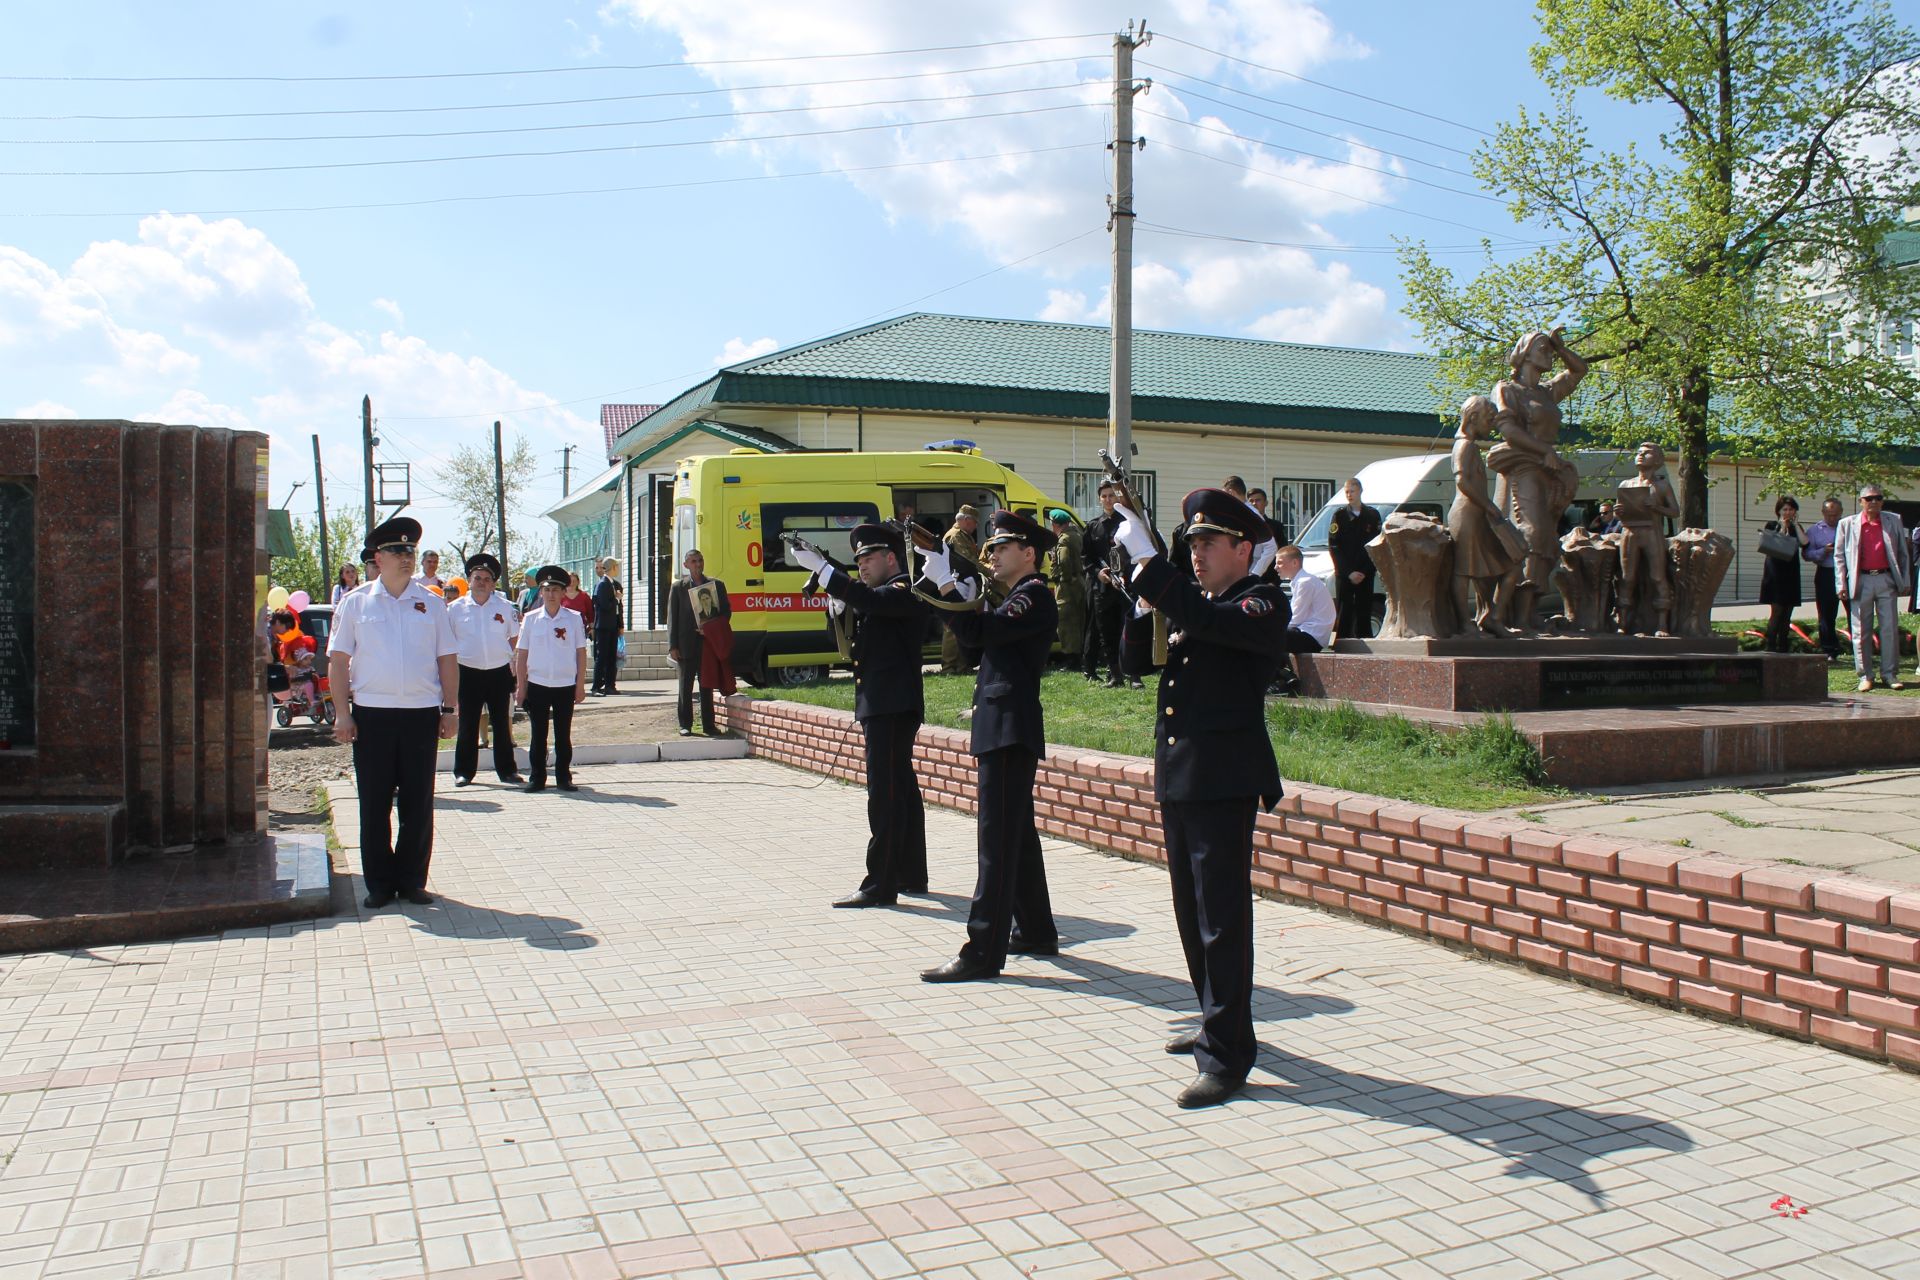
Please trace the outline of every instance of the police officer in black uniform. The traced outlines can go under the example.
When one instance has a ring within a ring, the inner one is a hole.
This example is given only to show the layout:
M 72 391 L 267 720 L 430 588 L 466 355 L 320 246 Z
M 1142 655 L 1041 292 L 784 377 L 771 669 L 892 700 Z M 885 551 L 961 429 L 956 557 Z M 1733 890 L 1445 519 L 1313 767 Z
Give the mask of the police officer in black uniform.
M 1356 477 L 1345 484 L 1347 506 L 1335 512 L 1329 527 L 1329 548 L 1335 571 L 1337 617 L 1336 634 L 1338 638 L 1366 639 L 1372 636 L 1372 611 L 1376 569 L 1366 545 L 1381 532 L 1382 520 L 1378 512 L 1362 502 L 1362 485 Z
M 983 550 L 995 579 L 1009 590 L 999 607 L 975 612 L 942 611 L 940 616 L 968 650 L 979 652 L 970 747 L 978 762 L 978 877 L 968 921 L 968 939 L 957 958 L 921 975 L 927 982 L 958 982 L 997 978 L 1010 950 L 1026 954 L 1056 955 L 1058 944 L 1034 813 L 1034 787 L 1037 763 L 1046 751 L 1040 685 L 1057 632 L 1057 601 L 1038 570 L 1038 561 L 1057 539 L 1028 516 L 1003 509 L 995 512 Z M 975 584 L 957 584 L 945 549 L 925 553 L 924 575 L 947 595 L 964 599 Z
M 1107 668 L 1106 686 L 1119 687 L 1128 682 L 1119 659 L 1120 636 L 1131 606 L 1122 581 L 1113 580 L 1110 570 L 1118 517 L 1112 512 L 1116 489 L 1110 480 L 1103 480 L 1097 492 L 1104 512 L 1087 524 L 1082 541 L 1083 566 L 1088 588 L 1088 609 L 1084 671 L 1088 678 L 1098 680 L 1101 666 Z M 1141 682 L 1135 678 L 1131 682 L 1138 688 Z
M 1258 1054 L 1250 1006 L 1253 986 L 1252 840 L 1257 809 L 1270 809 L 1282 791 L 1264 715 L 1264 694 L 1280 663 L 1290 606 L 1278 587 L 1250 575 L 1252 552 L 1271 535 L 1262 518 L 1237 496 L 1216 488 L 1190 493 L 1182 503 L 1198 582 L 1190 582 L 1154 551 L 1145 523 L 1125 509 L 1116 535 L 1139 562 L 1132 585 L 1170 623 L 1169 656 L 1159 685 L 1154 779 L 1170 867 L 1176 920 L 1201 1012 L 1200 1029 L 1168 1042 L 1168 1053 L 1194 1053 L 1200 1075 L 1177 1097 L 1184 1109 L 1222 1103 L 1242 1086 Z
M 794 545 L 789 559 L 820 576 L 820 585 L 839 607 L 851 608 L 855 616 L 851 645 L 856 691 L 855 717 L 864 731 L 870 833 L 866 875 L 858 890 L 832 904 L 842 909 L 893 905 L 899 893 L 925 893 L 928 887 L 925 813 L 912 762 L 913 743 L 923 719 L 922 648 L 930 608 L 910 590 L 903 536 L 895 527 L 868 522 L 852 530 L 851 543 L 858 579 L 848 575 L 811 547 Z

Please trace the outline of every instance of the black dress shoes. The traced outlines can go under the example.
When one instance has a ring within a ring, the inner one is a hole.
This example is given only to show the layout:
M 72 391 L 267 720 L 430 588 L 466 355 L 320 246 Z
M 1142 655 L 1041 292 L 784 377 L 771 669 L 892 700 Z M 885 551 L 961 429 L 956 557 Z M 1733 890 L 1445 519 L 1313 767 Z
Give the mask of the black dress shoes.
M 536 776 L 526 784 L 524 790 L 529 793 L 536 793 L 543 792 L 547 786 L 544 778 Z
M 421 888 L 407 891 L 401 895 L 407 903 L 417 905 L 431 905 L 435 900 L 433 896 Z
M 941 966 L 922 972 L 921 977 L 925 983 L 950 983 L 992 980 L 999 976 L 999 969 L 978 960 L 958 957 Z
M 890 906 L 895 905 L 896 897 L 871 893 L 865 890 L 859 890 L 833 902 L 834 908 L 864 908 Z
M 395 895 L 391 892 L 374 892 L 370 891 L 364 899 L 364 906 L 375 910 L 385 907 L 394 901 Z
M 524 785 L 524 778 L 517 773 L 499 775 L 499 781 L 504 784 L 515 786 L 520 786 Z
M 1174 1036 L 1165 1043 L 1165 1052 L 1171 1055 L 1186 1055 L 1193 1054 L 1200 1038 L 1200 1031 L 1190 1030 Z
M 558 790 L 566 792 L 575 792 L 579 790 L 578 786 L 572 781 L 570 777 L 562 777 L 557 780 L 555 784 Z
M 1056 956 L 1060 953 L 1057 941 L 1045 944 L 1031 943 L 1022 938 L 1010 938 L 1007 953 L 1030 956 Z
M 691 728 L 681 728 L 679 731 L 679 736 L 686 737 L 692 736 L 692 732 Z
M 923 896 L 928 894 L 929 886 L 924 883 L 913 886 L 905 886 L 900 889 L 900 893 Z
M 1128 680 L 1127 687 L 1133 690 L 1144 690 L 1144 684 L 1139 677 L 1133 677 Z
M 1222 1104 L 1240 1090 L 1245 1083 L 1244 1078 L 1237 1079 L 1229 1076 L 1202 1073 L 1177 1096 L 1177 1105 L 1183 1109 L 1196 1109 Z
M 454 779 L 454 786 L 457 788 L 463 788 L 469 786 L 473 780 L 469 777 L 460 776 L 456 775 Z

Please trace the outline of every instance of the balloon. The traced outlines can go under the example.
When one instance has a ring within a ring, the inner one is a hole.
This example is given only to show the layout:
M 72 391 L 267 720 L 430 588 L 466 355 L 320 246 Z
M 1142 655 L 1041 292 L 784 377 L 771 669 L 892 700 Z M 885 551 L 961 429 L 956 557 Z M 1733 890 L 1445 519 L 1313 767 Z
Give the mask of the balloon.
M 268 592 L 267 599 L 268 607 L 273 610 L 278 610 L 284 608 L 290 598 L 289 592 L 283 587 L 275 586 Z
M 289 597 L 286 607 L 297 613 L 303 610 L 311 604 L 311 596 L 304 590 L 294 591 Z
M 468 584 L 465 578 L 458 576 L 454 576 L 448 580 L 448 585 L 455 590 L 456 593 L 464 594 L 468 588 Z

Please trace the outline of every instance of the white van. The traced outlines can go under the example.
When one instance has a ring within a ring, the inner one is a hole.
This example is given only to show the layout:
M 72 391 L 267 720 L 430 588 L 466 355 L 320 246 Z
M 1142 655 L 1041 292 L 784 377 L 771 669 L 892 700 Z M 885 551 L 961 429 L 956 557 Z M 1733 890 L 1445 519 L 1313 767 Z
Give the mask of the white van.
M 1365 466 L 1358 474 L 1364 502 L 1385 517 L 1396 512 L 1418 512 L 1445 521 L 1455 495 L 1450 449 L 1380 460 Z M 1578 469 L 1580 480 L 1576 496 L 1559 523 L 1562 535 L 1594 518 L 1600 501 L 1613 499 L 1619 482 L 1635 475 L 1630 451 L 1588 450 L 1563 453 Z M 1333 515 L 1347 504 L 1342 489 L 1317 514 L 1296 541 L 1303 551 L 1304 569 L 1322 579 L 1333 590 L 1334 570 L 1328 544 L 1328 531 Z M 1377 626 L 1385 611 L 1384 595 L 1376 595 L 1374 614 Z M 1552 607 L 1558 599 L 1549 589 L 1538 603 Z

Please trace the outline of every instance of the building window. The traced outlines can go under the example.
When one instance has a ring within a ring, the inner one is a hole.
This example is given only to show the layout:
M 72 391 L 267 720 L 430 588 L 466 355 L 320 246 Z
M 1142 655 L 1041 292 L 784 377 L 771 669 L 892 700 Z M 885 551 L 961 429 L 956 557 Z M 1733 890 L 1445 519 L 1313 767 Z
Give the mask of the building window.
M 1064 482 L 1065 502 L 1084 522 L 1099 516 L 1101 512 L 1098 496 L 1099 483 L 1104 473 L 1100 468 L 1066 468 Z M 1134 470 L 1129 478 L 1140 499 L 1150 509 L 1144 514 L 1153 519 L 1157 508 L 1157 490 L 1156 477 L 1154 471 Z
M 1269 518 L 1281 526 L 1280 539 L 1282 543 L 1293 542 L 1312 519 L 1332 498 L 1335 486 L 1334 481 L 1296 478 L 1275 477 L 1269 489 Z
M 1889 322 L 1883 326 L 1883 350 L 1888 356 L 1898 359 L 1910 359 L 1914 353 L 1914 321 L 1910 319 Z

